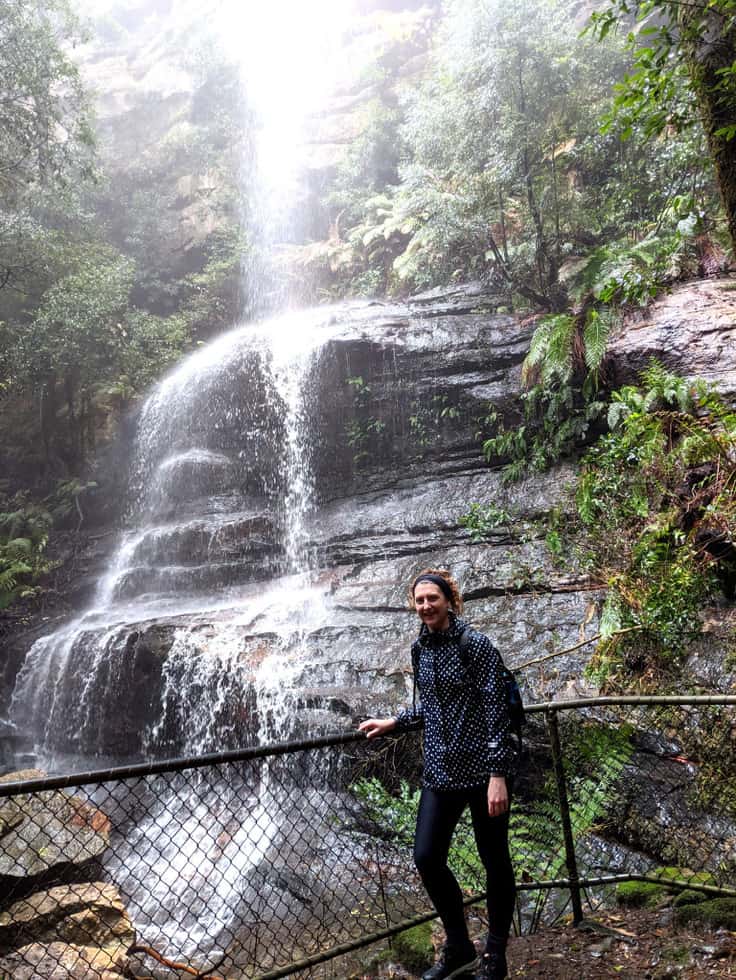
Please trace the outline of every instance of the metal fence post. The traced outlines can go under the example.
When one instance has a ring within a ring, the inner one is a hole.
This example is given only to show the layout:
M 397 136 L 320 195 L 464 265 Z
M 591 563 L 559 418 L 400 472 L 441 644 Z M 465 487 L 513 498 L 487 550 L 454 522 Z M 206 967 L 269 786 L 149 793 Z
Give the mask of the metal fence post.
M 554 709 L 545 712 L 547 725 L 549 731 L 553 763 L 556 781 L 561 818 L 568 876 L 573 912 L 573 921 L 576 925 L 582 921 L 583 917 L 579 880 L 567 792 L 567 788 L 561 749 L 557 713 Z

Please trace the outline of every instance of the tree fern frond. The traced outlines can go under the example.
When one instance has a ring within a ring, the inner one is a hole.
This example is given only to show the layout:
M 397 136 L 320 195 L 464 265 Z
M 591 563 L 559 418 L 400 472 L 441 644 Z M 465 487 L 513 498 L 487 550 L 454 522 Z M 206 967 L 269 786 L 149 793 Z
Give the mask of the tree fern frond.
M 619 598 L 615 593 L 611 592 L 607 596 L 603 606 L 599 626 L 599 630 L 601 637 L 605 640 L 609 639 L 618 631 L 623 627 L 622 611 Z
M 545 356 L 549 345 L 549 341 L 552 328 L 552 318 L 546 317 L 541 320 L 532 337 L 530 342 L 529 351 L 525 360 L 532 366 L 538 365 Z
M 542 367 L 542 380 L 547 384 L 556 378 L 563 382 L 568 381 L 572 373 L 573 366 L 572 359 L 572 349 L 575 330 L 575 321 L 573 317 L 563 314 L 551 317 L 551 327 L 546 355 Z
M 583 339 L 585 351 L 585 361 L 587 368 L 591 371 L 596 371 L 600 368 L 606 352 L 608 341 L 613 323 L 613 318 L 609 315 L 592 309 L 587 316 L 583 330 Z
M 6 551 L 14 556 L 28 555 L 31 554 L 34 549 L 32 540 L 27 537 L 16 537 L 9 541 L 5 544 Z
M 549 343 L 549 337 L 551 329 L 548 318 L 544 318 L 535 330 L 530 342 L 529 350 L 521 368 L 521 382 L 524 387 L 534 384 L 538 378 L 538 367 L 545 357 Z

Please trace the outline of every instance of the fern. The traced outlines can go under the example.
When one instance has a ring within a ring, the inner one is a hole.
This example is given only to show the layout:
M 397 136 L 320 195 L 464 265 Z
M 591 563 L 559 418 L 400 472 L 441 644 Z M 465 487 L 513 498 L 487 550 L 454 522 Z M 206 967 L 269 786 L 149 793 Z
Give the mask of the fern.
M 550 318 L 543 318 L 533 335 L 530 342 L 529 351 L 522 365 L 521 378 L 524 385 L 528 384 L 533 372 L 545 359 L 549 345 L 549 339 L 552 327 Z
M 694 406 L 693 389 L 688 380 L 669 372 L 657 359 L 652 359 L 647 367 L 641 374 L 642 383 L 645 390 L 645 411 L 651 411 L 658 407 L 676 407 L 682 412 L 691 412 Z
M 531 340 L 529 353 L 522 366 L 522 380 L 526 385 L 538 372 L 544 385 L 549 385 L 555 381 L 565 383 L 569 381 L 573 372 L 573 342 L 575 335 L 575 321 L 573 317 L 565 314 L 547 316 L 542 319 Z
M 640 242 L 633 244 L 627 241 L 610 243 L 594 250 L 578 274 L 573 288 L 578 298 L 591 293 L 600 303 L 613 305 L 632 304 L 643 306 L 650 302 L 670 279 L 679 274 L 685 237 L 681 232 L 675 231 L 663 236 L 651 234 Z
M 640 671 L 648 678 L 653 668 L 671 670 L 693 638 L 701 633 L 701 605 L 721 590 L 731 599 L 736 575 L 736 428 L 733 409 L 710 388 L 672 374 L 660 363 L 652 362 L 641 376 L 641 387 L 626 386 L 613 394 L 608 416 L 611 431 L 586 453 L 576 498 L 592 572 L 610 588 L 601 623 L 602 638 L 590 666 L 599 683 L 625 671 Z M 611 628 L 633 626 L 637 631 L 624 639 L 612 635 Z
M 34 583 L 53 566 L 43 555 L 47 544 L 51 518 L 47 511 L 35 505 L 27 504 L 23 497 L 16 497 L 12 502 L 14 508 L 0 513 L 0 609 L 5 609 L 17 599 L 33 590 Z
M 590 372 L 599 371 L 605 355 L 610 334 L 614 321 L 613 315 L 608 311 L 600 312 L 594 309 L 588 313 L 583 330 L 583 341 L 585 352 L 585 363 Z
M 623 612 L 621 604 L 620 597 L 614 592 L 609 592 L 605 600 L 601 614 L 599 626 L 599 631 L 602 639 L 609 640 L 612 636 L 623 628 L 624 624 Z
M 7 553 L 19 556 L 24 555 L 28 555 L 32 553 L 34 549 L 34 545 L 30 538 L 18 537 L 7 542 L 5 546 Z

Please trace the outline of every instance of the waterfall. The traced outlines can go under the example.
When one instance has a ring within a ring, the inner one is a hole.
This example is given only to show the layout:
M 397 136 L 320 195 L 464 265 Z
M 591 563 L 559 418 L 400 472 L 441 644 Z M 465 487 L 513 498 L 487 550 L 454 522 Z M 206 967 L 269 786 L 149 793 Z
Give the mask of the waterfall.
M 234 731 L 232 717 L 243 692 L 252 688 L 274 718 L 273 699 L 285 695 L 288 672 L 275 675 L 269 689 L 268 658 L 255 671 L 243 655 L 241 637 L 246 627 L 258 620 L 277 635 L 276 647 L 292 649 L 302 627 L 302 590 L 309 589 L 309 519 L 314 489 L 312 469 L 308 388 L 319 365 L 319 351 L 335 329 L 331 310 L 285 314 L 265 323 L 238 328 L 189 357 L 158 385 L 142 408 L 132 470 L 136 496 L 131 528 L 124 536 L 98 588 L 93 607 L 77 620 L 34 644 L 18 677 L 11 708 L 12 721 L 33 733 L 43 762 L 55 768 L 66 754 L 104 753 L 106 715 L 110 694 L 125 688 L 131 669 L 131 626 L 165 618 L 175 635 L 161 667 L 161 701 L 141 741 L 148 753 L 167 743 L 167 732 L 178 732 L 177 751 L 212 751 L 227 743 L 242 744 L 244 730 Z M 272 728 L 267 734 L 256 713 L 246 735 L 282 737 L 288 733 Z M 320 602 L 311 597 L 311 616 L 319 614 Z
M 327 622 L 322 590 L 310 581 L 309 522 L 313 498 L 309 388 L 319 364 L 320 350 L 336 330 L 331 310 L 284 315 L 266 323 L 238 328 L 184 361 L 155 388 L 142 409 L 132 469 L 136 494 L 130 529 L 123 536 L 90 611 L 32 647 L 18 678 L 11 708 L 13 721 L 36 737 L 37 753 L 47 769 L 74 768 L 96 755 L 115 762 L 115 724 L 128 729 L 126 691 L 135 699 L 146 696 L 138 678 L 152 667 L 142 661 L 133 641 L 148 623 L 171 630 L 139 746 L 145 756 L 188 755 L 288 737 L 295 717 L 293 700 L 296 682 L 305 665 L 304 636 Z M 162 779 L 159 792 L 113 851 L 106 870 L 124 894 L 138 930 L 172 955 L 213 956 L 212 945 L 253 896 L 248 873 L 257 867 L 280 826 L 279 813 L 286 807 L 290 781 L 281 759 L 257 766 L 258 792 L 237 771 L 212 771 Z M 270 637 L 265 655 L 249 658 L 243 637 L 254 631 Z
M 18 675 L 10 709 L 12 724 L 33 739 L 39 764 L 54 772 L 116 762 L 131 758 L 195 754 L 288 737 L 292 729 L 294 692 L 306 666 L 306 636 L 329 622 L 323 588 L 311 580 L 315 564 L 310 526 L 315 501 L 313 393 L 324 347 L 341 327 L 332 309 L 294 311 L 273 257 L 291 236 L 300 118 L 324 81 L 325 52 L 349 15 L 350 4 L 334 0 L 319 19 L 310 5 L 276 2 L 247 8 L 248 30 L 238 34 L 248 72 L 243 85 L 258 132 L 254 159 L 245 162 L 260 185 L 249 217 L 257 245 L 246 272 L 249 310 L 282 309 L 268 318 L 239 326 L 190 355 L 154 388 L 140 411 L 130 471 L 131 499 L 126 528 L 88 611 L 32 646 Z M 168 777 L 109 857 L 107 872 L 120 888 L 141 936 L 155 936 L 162 953 L 213 956 L 212 946 L 253 890 L 247 874 L 259 864 L 278 830 L 280 805 L 268 812 L 257 789 L 235 774 L 211 771 L 188 778 Z M 276 803 L 287 790 L 272 786 L 272 763 L 262 763 L 257 775 L 261 793 L 270 788 Z M 253 650 L 253 636 L 266 638 Z
M 310 115 L 320 109 L 345 68 L 342 39 L 354 15 L 355 0 L 320 0 L 318 6 L 297 0 L 273 0 L 266 4 L 243 4 L 241 0 L 228 0 L 222 10 L 222 36 L 231 57 L 240 65 L 248 127 L 255 137 L 247 144 L 241 164 L 243 179 L 243 221 L 254 244 L 245 254 L 242 268 L 243 310 L 249 318 L 266 310 L 283 309 L 293 305 L 292 272 L 284 263 L 283 250 L 301 238 L 304 216 L 299 212 L 303 197 L 305 124 Z

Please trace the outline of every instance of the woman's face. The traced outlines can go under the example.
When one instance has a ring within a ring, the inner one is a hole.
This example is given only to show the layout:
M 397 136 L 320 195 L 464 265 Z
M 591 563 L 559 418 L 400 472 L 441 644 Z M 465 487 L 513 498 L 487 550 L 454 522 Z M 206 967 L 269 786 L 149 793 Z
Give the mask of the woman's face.
M 414 602 L 417 613 L 424 624 L 432 631 L 449 629 L 449 612 L 451 608 L 450 602 L 444 595 L 439 586 L 431 582 L 421 581 L 416 586 L 414 590 Z

